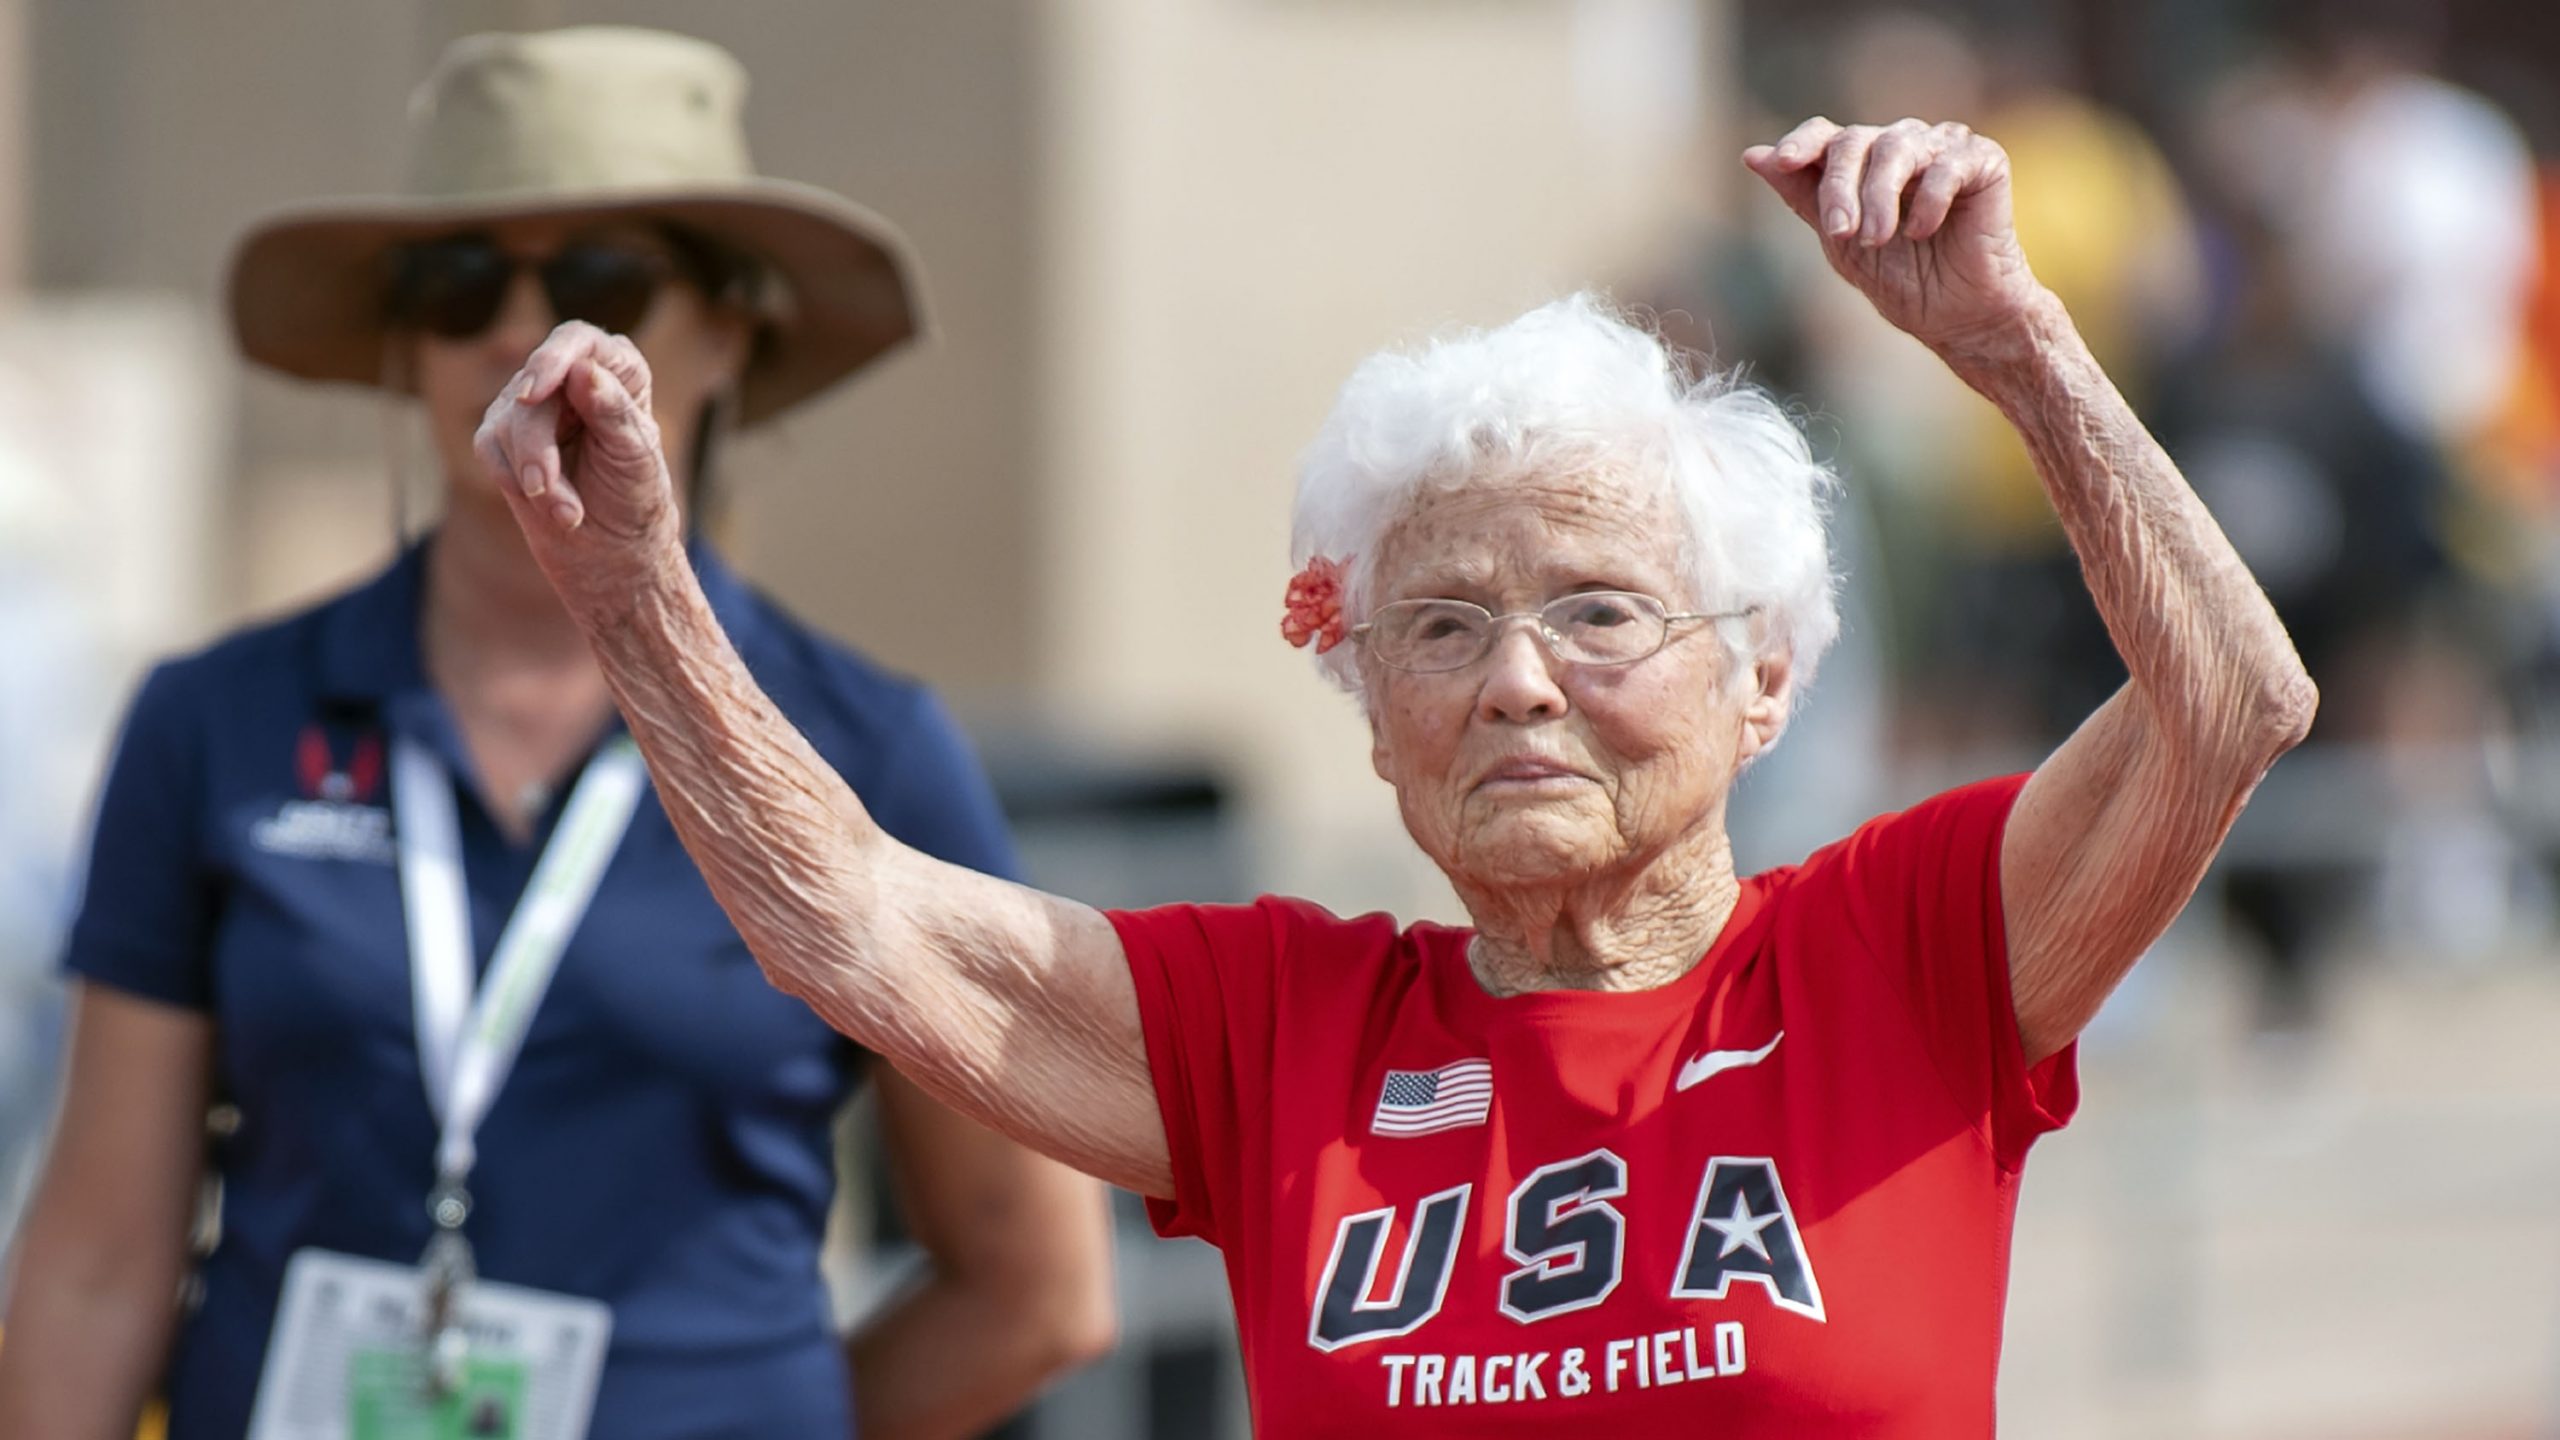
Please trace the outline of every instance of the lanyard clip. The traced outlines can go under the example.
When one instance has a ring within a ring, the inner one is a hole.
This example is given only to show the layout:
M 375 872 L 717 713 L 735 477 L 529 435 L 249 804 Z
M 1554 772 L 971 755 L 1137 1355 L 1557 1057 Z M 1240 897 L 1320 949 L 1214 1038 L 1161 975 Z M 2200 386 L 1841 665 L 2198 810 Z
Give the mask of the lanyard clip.
M 424 1378 L 429 1395 L 442 1397 L 456 1394 L 462 1386 L 469 1343 L 462 1316 L 463 1295 L 476 1279 L 476 1262 L 461 1228 L 470 1211 L 470 1197 L 457 1174 L 440 1177 L 428 1200 L 428 1212 L 436 1227 L 421 1261 L 424 1295 L 422 1328 Z
M 427 1199 L 427 1211 L 439 1234 L 458 1234 L 470 1214 L 472 1201 L 461 1175 L 450 1172 L 440 1175 Z

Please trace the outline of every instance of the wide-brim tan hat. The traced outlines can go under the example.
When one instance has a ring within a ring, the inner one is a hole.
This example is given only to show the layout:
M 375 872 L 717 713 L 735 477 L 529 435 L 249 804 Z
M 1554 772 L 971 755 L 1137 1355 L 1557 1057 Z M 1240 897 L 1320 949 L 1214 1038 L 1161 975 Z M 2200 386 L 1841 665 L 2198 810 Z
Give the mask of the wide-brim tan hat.
M 868 364 L 923 329 L 915 266 L 896 228 L 865 208 L 817 187 L 756 175 L 748 158 L 741 119 L 748 80 L 736 60 L 709 42 L 657 31 L 599 25 L 537 33 L 476 35 L 454 43 L 413 97 L 410 189 L 405 193 L 292 207 L 257 220 L 234 249 L 228 304 L 238 348 L 252 360 L 300 378 L 382 384 L 386 367 L 388 252 L 403 242 L 524 217 L 646 219 L 680 225 L 760 259 L 778 280 L 739 389 L 739 423 L 765 420 Z

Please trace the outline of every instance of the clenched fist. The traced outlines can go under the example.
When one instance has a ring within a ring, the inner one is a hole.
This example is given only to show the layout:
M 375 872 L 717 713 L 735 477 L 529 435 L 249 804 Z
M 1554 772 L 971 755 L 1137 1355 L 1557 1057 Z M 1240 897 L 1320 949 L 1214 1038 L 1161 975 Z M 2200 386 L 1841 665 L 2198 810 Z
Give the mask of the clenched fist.
M 475 437 L 475 451 L 506 495 L 536 559 L 573 610 L 581 599 L 604 597 L 674 558 L 681 565 L 682 524 L 650 397 L 651 372 L 636 345 L 580 320 L 558 325 L 491 404 Z
M 1741 157 L 1818 235 L 1833 269 L 1861 291 L 1889 322 L 1935 349 L 1957 347 L 2023 317 L 2043 296 L 2018 242 L 2013 224 L 2008 156 L 1996 143 L 1957 123 L 1931 125 L 1909 118 L 1884 127 L 1840 125 L 1820 117 L 1805 121 L 1774 145 L 1753 146 Z

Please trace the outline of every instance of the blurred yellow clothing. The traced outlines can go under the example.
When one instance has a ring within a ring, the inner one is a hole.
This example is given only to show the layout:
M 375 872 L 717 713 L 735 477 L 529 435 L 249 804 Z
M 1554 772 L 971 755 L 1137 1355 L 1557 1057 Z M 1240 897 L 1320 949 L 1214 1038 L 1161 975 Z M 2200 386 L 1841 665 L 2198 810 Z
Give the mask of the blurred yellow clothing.
M 2015 101 L 1990 114 L 1979 128 L 2002 143 L 2011 158 L 2016 229 L 2037 277 L 2061 298 L 2098 359 L 2122 384 L 2133 377 L 2151 346 L 2188 323 L 2200 291 L 2200 267 L 2188 211 L 2165 159 L 2135 123 L 2084 97 L 2055 92 Z M 1957 478 L 1951 499 L 1966 541 L 1980 549 L 2017 553 L 2056 548 L 2063 543 L 2026 451 L 2004 420 L 1988 403 L 1968 400 L 1974 419 L 1963 432 L 1967 456 L 1951 470 Z

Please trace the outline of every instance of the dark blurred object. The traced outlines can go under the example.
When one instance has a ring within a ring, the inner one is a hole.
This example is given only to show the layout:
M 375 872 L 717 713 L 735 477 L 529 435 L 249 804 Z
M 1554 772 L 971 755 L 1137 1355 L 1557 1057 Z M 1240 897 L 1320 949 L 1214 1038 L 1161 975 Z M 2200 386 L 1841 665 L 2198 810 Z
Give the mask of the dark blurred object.
M 1132 908 L 1177 902 L 1210 903 L 1251 899 L 1245 847 L 1236 829 L 1231 786 L 1215 768 L 1178 757 L 1139 756 L 1076 744 L 1048 732 L 985 731 L 984 759 L 1024 861 L 1029 884 L 1101 907 Z

